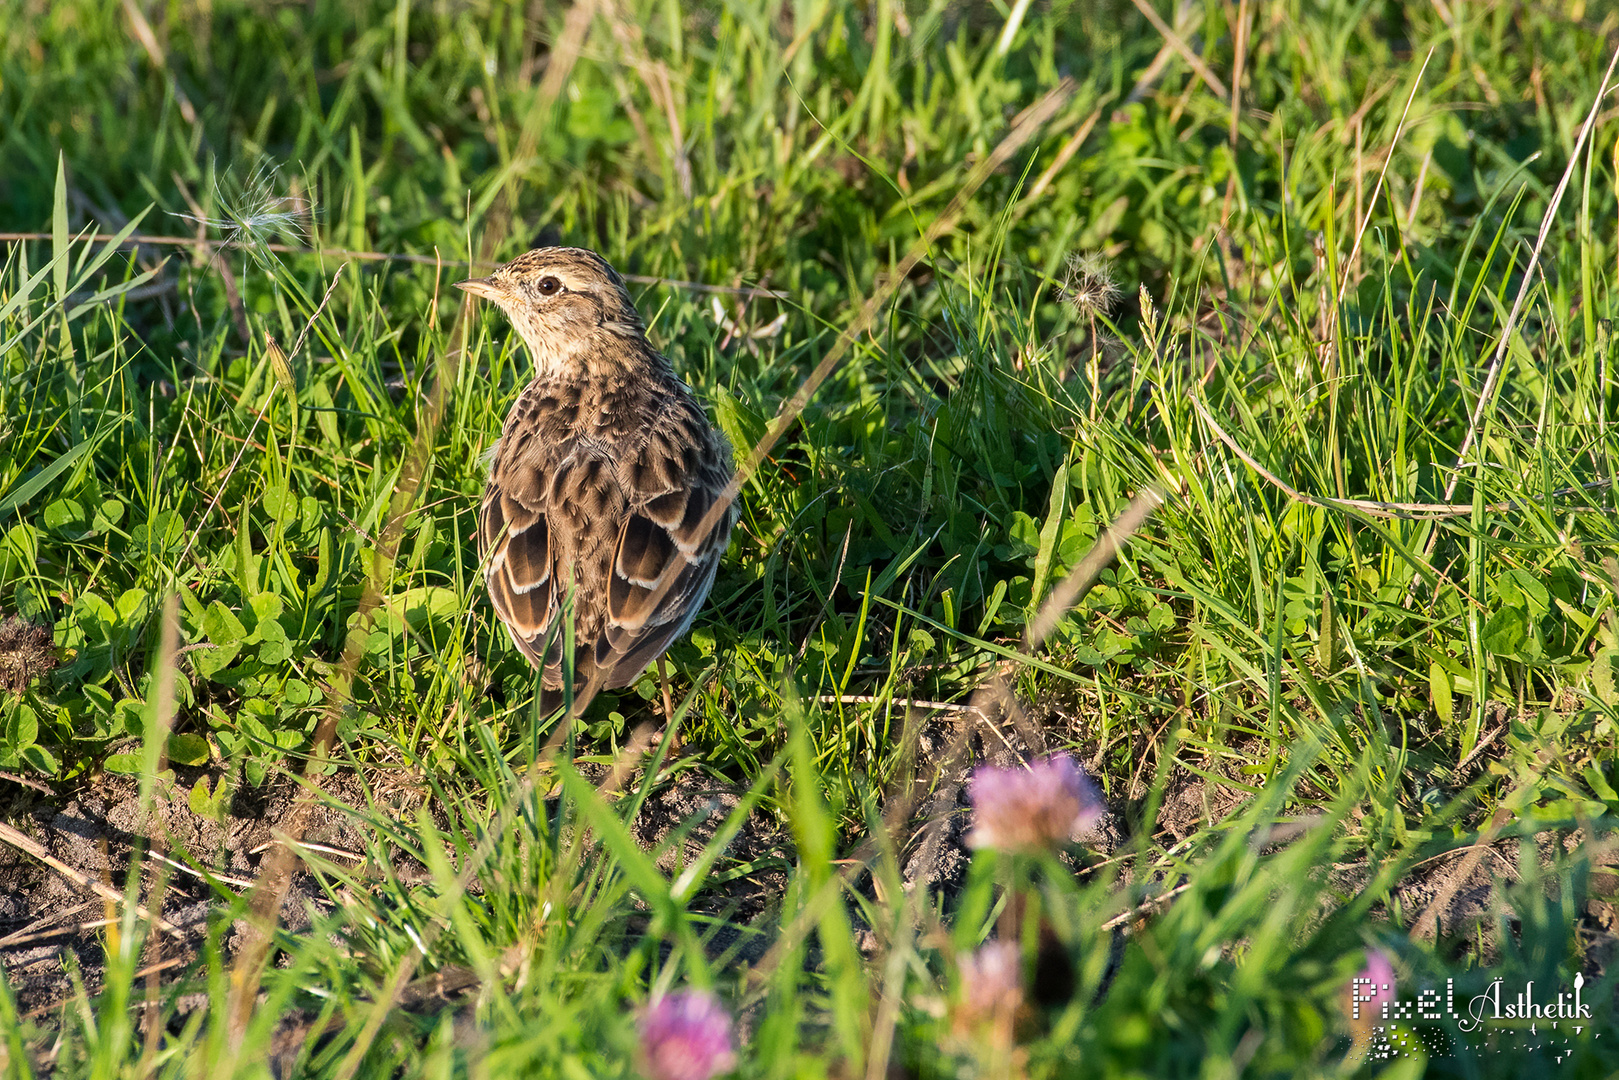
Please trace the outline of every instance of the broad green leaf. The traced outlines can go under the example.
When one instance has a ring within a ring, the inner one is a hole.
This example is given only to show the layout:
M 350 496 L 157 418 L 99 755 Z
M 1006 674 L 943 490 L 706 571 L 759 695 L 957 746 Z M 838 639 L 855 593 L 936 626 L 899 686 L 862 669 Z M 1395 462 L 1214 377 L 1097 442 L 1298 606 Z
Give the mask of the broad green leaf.
M 1429 676 L 1430 686 L 1430 701 L 1442 725 L 1449 726 L 1453 718 L 1453 689 L 1450 675 L 1443 666 L 1436 662 L 1430 664 Z
M 212 644 L 223 646 L 235 644 L 246 638 L 248 631 L 235 614 L 221 602 L 216 600 L 209 607 L 203 619 L 203 629 Z
M 439 586 L 425 586 L 412 589 L 386 598 L 385 605 L 390 614 L 404 619 L 415 629 L 430 620 L 452 617 L 460 610 L 460 597 L 454 590 Z
M 1482 645 L 1490 652 L 1498 656 L 1516 659 L 1528 638 L 1528 628 L 1525 613 L 1517 607 L 1504 607 L 1493 614 L 1484 626 L 1481 636 Z
M 189 654 L 193 669 L 202 677 L 212 679 L 231 665 L 241 651 L 241 644 L 237 642 L 225 646 L 200 648 Z
M 42 745 L 34 744 L 20 748 L 20 757 L 35 769 L 47 775 L 56 775 L 60 770 L 59 763 L 52 753 Z
M 202 818 L 212 818 L 215 807 L 208 786 L 208 778 L 204 776 L 198 778 L 190 790 L 187 799 L 187 804 L 193 813 Z
M 197 734 L 185 733 L 170 735 L 167 748 L 169 761 L 174 764 L 189 766 L 199 766 L 207 763 L 210 758 L 210 749 L 207 739 Z
M 315 381 L 311 389 L 311 394 L 314 403 L 316 424 L 327 446 L 335 449 L 340 446 L 334 402 L 329 389 L 323 381 Z
M 1521 569 L 1512 569 L 1503 574 L 1498 581 L 1498 588 L 1504 601 L 1518 607 L 1524 608 L 1531 618 L 1539 618 L 1547 614 L 1550 608 L 1550 595 L 1542 581 L 1535 575 Z
M 119 618 L 126 623 L 137 621 L 144 617 L 149 605 L 150 598 L 148 593 L 142 589 L 130 589 L 120 594 L 116 604 L 116 611 Z
M 297 518 L 300 509 L 298 500 L 283 484 L 265 490 L 262 500 L 266 512 L 275 520 L 283 524 Z
M 716 422 L 739 457 L 745 455 L 764 437 L 770 425 L 767 419 L 744 404 L 724 386 L 716 386 L 711 392 Z M 763 481 L 757 473 L 750 480 L 749 486 L 758 492 L 764 490 Z
M 38 716 L 28 704 L 19 704 L 12 715 L 8 733 L 8 742 L 13 749 L 19 750 L 37 742 L 39 730 Z
M 279 619 L 285 610 L 285 603 L 278 594 L 267 592 L 262 592 L 253 596 L 250 601 L 250 608 L 254 616 L 256 628 L 262 628 L 265 623 L 272 623 Z
M 56 499 L 46 505 L 41 515 L 43 522 L 47 528 L 56 531 L 66 530 L 80 524 L 82 517 L 83 509 L 74 499 Z
M 1330 589 L 1323 589 L 1322 596 L 1319 629 L 1319 636 L 1316 643 L 1317 661 L 1319 667 L 1328 675 L 1337 671 L 1341 665 L 1342 655 L 1342 647 L 1339 638 L 1339 626 L 1332 594 Z
M 1611 708 L 1619 707 L 1619 648 L 1609 647 L 1598 651 L 1593 658 L 1591 669 L 1592 691 L 1599 701 Z

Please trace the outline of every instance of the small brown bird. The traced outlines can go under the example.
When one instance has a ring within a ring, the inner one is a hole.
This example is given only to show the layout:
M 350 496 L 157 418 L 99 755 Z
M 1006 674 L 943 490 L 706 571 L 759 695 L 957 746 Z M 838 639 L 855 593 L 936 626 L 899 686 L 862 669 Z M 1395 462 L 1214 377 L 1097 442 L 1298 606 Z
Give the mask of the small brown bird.
M 571 592 L 573 603 L 575 685 L 586 699 L 598 689 L 628 686 L 686 630 L 709 592 L 737 515 L 734 503 L 712 513 L 731 477 L 732 451 L 664 356 L 652 346 L 621 278 L 604 259 L 590 250 L 557 247 L 533 250 L 459 287 L 498 304 L 523 339 L 535 364 L 535 376 L 508 414 L 492 460 L 477 527 L 490 599 L 517 646 L 542 674 L 545 688 L 561 689 L 564 677 L 562 615 Z

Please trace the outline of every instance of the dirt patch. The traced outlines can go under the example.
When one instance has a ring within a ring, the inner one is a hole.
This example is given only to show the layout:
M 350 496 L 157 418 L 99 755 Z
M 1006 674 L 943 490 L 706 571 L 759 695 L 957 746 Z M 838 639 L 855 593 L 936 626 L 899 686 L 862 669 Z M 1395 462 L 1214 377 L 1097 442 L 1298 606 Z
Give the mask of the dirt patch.
M 754 963 L 763 957 L 772 939 L 765 931 L 777 915 L 797 855 L 788 829 L 757 808 L 745 818 L 714 867 L 708 884 L 687 909 L 711 918 L 705 943 L 712 959 Z M 673 879 L 700 857 L 744 799 L 745 789 L 714 783 L 697 782 L 672 786 L 652 794 L 631 823 L 631 834 L 646 849 L 657 853 L 657 867 Z
M 149 814 L 141 814 L 136 780 L 109 774 L 55 801 L 24 787 L 4 809 L 4 818 L 72 872 L 124 894 L 128 871 L 137 849 L 150 853 L 143 863 L 142 900 L 176 928 L 161 944 L 164 961 L 191 961 L 207 936 L 210 915 L 221 910 L 232 892 L 246 888 L 256 876 L 275 827 L 290 808 L 300 789 L 291 779 L 270 780 L 263 788 L 239 792 L 219 817 L 200 816 L 187 805 L 190 786 L 201 777 L 216 785 L 223 779 L 217 771 L 183 770 L 174 785 L 160 785 Z M 0 960 L 24 1013 L 46 1012 L 72 992 L 71 967 L 76 966 L 89 992 L 98 991 L 110 921 L 118 918 L 119 906 L 22 851 L 0 846 Z M 357 852 L 364 850 L 364 835 L 347 812 L 325 804 L 318 805 L 305 840 Z M 295 885 L 282 912 L 283 924 L 294 929 L 307 925 L 306 903 L 323 904 L 326 900 L 307 876 Z M 334 801 L 351 804 L 363 794 L 354 774 L 339 773 L 327 779 L 325 790 Z
M 52 640 L 52 627 L 43 624 L 35 625 L 15 615 L 0 619 L 0 690 L 19 694 L 36 678 L 54 669 L 58 663 L 58 656 Z
M 119 905 L 93 892 L 95 882 L 124 894 L 134 854 L 146 851 L 139 890 L 143 901 L 176 928 L 161 943 L 163 962 L 177 967 L 195 960 L 215 921 L 257 879 L 274 835 L 303 788 L 288 776 L 237 790 L 213 816 L 195 812 L 190 795 L 200 779 L 204 793 L 227 781 L 220 770 L 179 769 L 173 783 L 160 785 L 150 810 L 143 814 L 135 778 L 109 775 L 53 796 L 0 779 L 0 816 L 61 864 L 59 870 L 12 846 L 0 844 L 0 963 L 24 1013 L 44 1016 L 72 994 L 74 968 L 92 996 L 100 990 L 110 922 L 118 917 Z M 796 856 L 788 832 L 765 812 L 754 810 L 728 843 L 714 883 L 691 903 L 694 912 L 715 917 L 723 929 L 706 940 L 716 955 L 750 962 L 762 955 L 769 939 L 748 926 L 776 912 Z M 742 800 L 745 791 L 690 772 L 677 783 L 652 793 L 630 825 L 634 837 L 672 878 L 698 857 Z M 303 843 L 364 856 L 371 838 L 359 814 L 344 808 L 386 803 L 405 813 L 421 803 L 423 791 L 391 771 L 372 783 L 350 769 L 325 778 Z M 297 875 L 281 912 L 281 924 L 295 932 L 308 926 L 308 907 L 328 908 L 331 901 L 310 874 Z M 425 869 L 395 854 L 393 870 L 407 881 L 425 874 Z M 214 928 L 228 957 L 240 942 L 235 928 Z M 427 998 L 455 997 L 464 987 L 445 989 L 440 972 Z

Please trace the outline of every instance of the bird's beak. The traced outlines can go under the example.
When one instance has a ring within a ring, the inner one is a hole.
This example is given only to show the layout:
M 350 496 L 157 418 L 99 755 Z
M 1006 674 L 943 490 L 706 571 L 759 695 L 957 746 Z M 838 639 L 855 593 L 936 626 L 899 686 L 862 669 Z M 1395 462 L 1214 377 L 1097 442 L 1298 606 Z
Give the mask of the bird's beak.
M 492 278 L 474 278 L 455 283 L 457 287 L 475 295 L 498 303 L 504 298 L 505 292 Z

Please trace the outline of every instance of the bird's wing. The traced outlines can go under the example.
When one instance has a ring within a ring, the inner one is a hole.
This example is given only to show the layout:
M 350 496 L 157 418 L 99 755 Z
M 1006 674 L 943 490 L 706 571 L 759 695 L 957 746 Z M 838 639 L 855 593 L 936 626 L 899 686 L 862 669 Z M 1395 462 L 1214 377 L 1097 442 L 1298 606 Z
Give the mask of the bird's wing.
M 487 560 L 485 571 L 489 595 L 498 615 L 507 626 L 514 642 L 534 666 L 552 666 L 560 661 L 560 640 L 553 641 L 547 650 L 544 638 L 559 607 L 556 578 L 552 571 L 551 532 L 547 514 L 549 476 L 537 469 L 501 469 L 498 463 L 488 482 L 478 521 L 479 548 Z
M 629 503 L 609 573 L 606 623 L 595 645 L 594 663 L 607 672 L 606 686 L 627 686 L 688 627 L 711 587 L 737 515 L 735 505 L 727 506 L 705 531 L 704 519 L 721 496 L 729 479 L 730 453 L 689 398 L 664 411 L 633 460 L 620 464 L 619 479 Z

